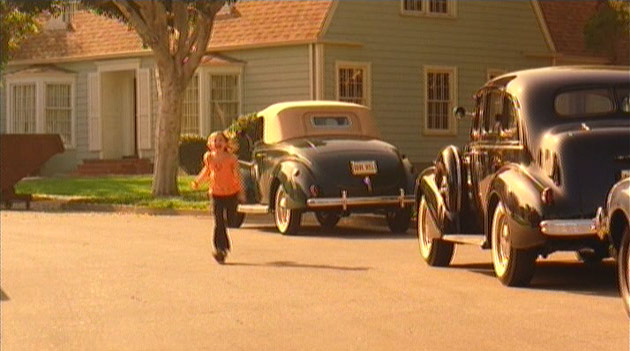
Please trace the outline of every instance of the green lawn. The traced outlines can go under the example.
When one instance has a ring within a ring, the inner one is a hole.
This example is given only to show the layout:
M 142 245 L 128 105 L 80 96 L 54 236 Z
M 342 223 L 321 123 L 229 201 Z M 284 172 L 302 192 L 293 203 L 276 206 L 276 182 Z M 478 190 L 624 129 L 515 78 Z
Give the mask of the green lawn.
M 87 177 L 83 178 L 71 177 L 36 178 L 24 179 L 16 184 L 16 194 L 30 194 L 41 197 L 52 196 L 67 196 L 72 197 L 72 201 L 88 203 L 131 205 L 153 208 L 184 209 L 204 209 L 208 207 L 207 190 L 193 191 L 189 185 L 194 176 L 180 176 L 178 180 L 180 196 L 168 198 L 152 198 L 151 193 L 152 176 L 112 176 L 110 177 Z

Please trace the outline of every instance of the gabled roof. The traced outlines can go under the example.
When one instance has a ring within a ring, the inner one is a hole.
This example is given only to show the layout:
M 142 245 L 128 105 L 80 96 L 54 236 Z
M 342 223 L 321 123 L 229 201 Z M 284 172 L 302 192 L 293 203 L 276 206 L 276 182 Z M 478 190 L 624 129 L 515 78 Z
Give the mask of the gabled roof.
M 561 54 L 575 56 L 594 56 L 592 52 L 587 51 L 585 47 L 583 29 L 590 18 L 596 13 L 597 9 L 598 1 L 559 1 L 541 0 L 539 2 L 544 18 L 557 51 Z
M 251 47 L 270 46 L 315 42 L 320 37 L 333 1 L 316 0 L 312 1 L 239 1 L 233 9 L 219 14 L 214 24 L 209 50 L 214 51 Z M 13 55 L 12 60 L 27 63 L 86 60 L 108 57 L 121 57 L 151 52 L 148 48 L 144 48 L 141 41 L 133 29 L 119 21 L 96 15 L 88 11 L 78 11 L 74 14 L 73 23 L 74 30 L 46 30 L 26 40 L 18 51 Z
M 584 34 L 584 29 L 589 20 L 600 10 L 601 6 L 608 6 L 605 1 L 601 0 L 581 1 L 570 1 L 540 0 L 539 3 L 543 17 L 556 50 L 556 57 L 567 59 L 568 62 L 582 62 L 599 63 L 630 64 L 630 38 L 623 38 L 615 44 L 615 52 L 616 56 L 614 60 L 605 53 L 594 53 L 588 50 L 585 45 Z

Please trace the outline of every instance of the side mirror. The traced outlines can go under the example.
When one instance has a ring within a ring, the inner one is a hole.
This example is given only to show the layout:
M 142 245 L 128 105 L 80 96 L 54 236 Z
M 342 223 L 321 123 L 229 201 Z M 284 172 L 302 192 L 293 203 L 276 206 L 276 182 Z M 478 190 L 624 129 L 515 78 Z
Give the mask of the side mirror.
M 453 108 L 453 114 L 456 118 L 460 120 L 467 116 L 468 114 L 465 108 L 460 106 Z

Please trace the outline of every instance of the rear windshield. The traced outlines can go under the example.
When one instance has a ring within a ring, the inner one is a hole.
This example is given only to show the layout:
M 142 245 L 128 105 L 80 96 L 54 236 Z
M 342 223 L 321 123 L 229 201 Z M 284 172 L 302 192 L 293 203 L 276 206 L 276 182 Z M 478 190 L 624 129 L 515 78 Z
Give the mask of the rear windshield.
M 562 117 L 582 117 L 602 115 L 606 115 L 619 110 L 630 114 L 630 100 L 629 95 L 630 89 L 626 88 L 619 88 L 615 89 L 609 88 L 590 88 L 588 89 L 583 89 L 567 91 L 558 94 L 555 99 L 555 109 L 558 115 Z
M 311 119 L 313 126 L 317 128 L 339 128 L 346 129 L 350 127 L 351 123 L 349 116 L 313 116 Z

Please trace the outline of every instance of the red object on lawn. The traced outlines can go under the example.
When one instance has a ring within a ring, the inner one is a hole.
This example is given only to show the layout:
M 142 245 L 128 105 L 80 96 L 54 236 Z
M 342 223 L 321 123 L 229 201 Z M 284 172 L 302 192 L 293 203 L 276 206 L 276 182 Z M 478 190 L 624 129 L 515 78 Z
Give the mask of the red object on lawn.
M 12 201 L 18 200 L 26 202 L 26 207 L 30 208 L 31 195 L 17 195 L 14 188 L 17 182 L 23 178 L 35 172 L 47 161 L 53 156 L 58 153 L 64 152 L 64 147 L 61 139 L 58 134 L 0 134 L 0 199 L 5 203 L 7 207 L 11 207 Z

